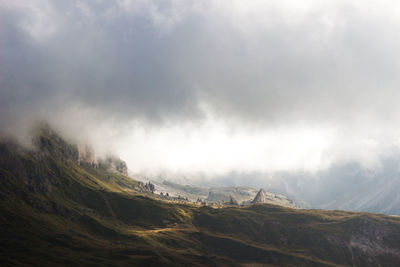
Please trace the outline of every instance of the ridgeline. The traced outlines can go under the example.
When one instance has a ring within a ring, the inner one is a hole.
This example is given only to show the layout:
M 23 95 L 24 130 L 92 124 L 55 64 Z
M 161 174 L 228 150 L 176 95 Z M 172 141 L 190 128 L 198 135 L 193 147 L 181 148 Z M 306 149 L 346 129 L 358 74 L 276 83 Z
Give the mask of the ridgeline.
M 188 203 L 176 203 L 156 198 L 144 185 L 126 176 L 126 164 L 114 156 L 103 160 L 94 159 L 90 152 L 68 143 L 57 133 L 47 127 L 41 127 L 35 136 L 33 149 L 25 148 L 11 141 L 3 141 L 0 146 L 0 265 L 5 266 L 86 266 L 90 265 L 103 266 L 247 266 L 258 264 L 286 266 L 400 266 L 400 219 L 396 217 L 365 213 L 333 211 L 292 209 L 268 204 L 253 204 L 249 206 L 216 208 Z M 236 199 L 231 199 L 232 204 L 237 204 Z

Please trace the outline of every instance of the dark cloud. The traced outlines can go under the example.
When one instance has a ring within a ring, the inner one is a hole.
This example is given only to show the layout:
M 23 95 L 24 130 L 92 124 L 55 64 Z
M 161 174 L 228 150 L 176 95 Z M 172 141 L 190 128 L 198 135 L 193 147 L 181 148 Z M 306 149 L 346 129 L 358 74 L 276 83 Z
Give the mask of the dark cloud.
M 72 1 L 61 3 L 37 1 L 29 5 L 19 1 L 4 1 L 1 7 L 1 51 L 0 57 L 2 114 L 13 115 L 41 109 L 48 106 L 62 108 L 76 102 L 117 113 L 122 117 L 141 117 L 151 120 L 174 118 L 191 119 L 200 116 L 199 104 L 205 103 L 218 115 L 258 121 L 323 120 L 341 120 L 367 112 L 380 117 L 384 111 L 397 114 L 399 110 L 387 107 L 394 104 L 397 93 L 399 55 L 396 51 L 399 44 L 394 14 L 385 6 L 374 13 L 360 5 L 340 2 L 324 7 L 313 1 L 311 7 L 293 14 L 284 3 L 269 7 L 253 4 L 243 4 L 243 10 L 233 7 L 239 3 L 222 2 L 218 4 L 207 1 L 198 5 L 188 2 Z
M 140 121 L 158 128 L 167 123 L 176 124 L 206 120 L 210 114 L 219 121 L 244 128 L 253 127 L 272 130 L 276 128 L 300 124 L 304 127 L 328 126 L 337 130 L 340 147 L 330 154 L 348 154 L 353 146 L 347 144 L 358 138 L 390 139 L 398 133 L 399 113 L 397 102 L 399 95 L 399 48 L 397 5 L 388 1 L 376 6 L 372 1 L 310 1 L 288 4 L 284 1 L 273 3 L 230 1 L 80 1 L 17 1 L 5 0 L 0 5 L 0 128 L 4 131 L 36 119 L 47 119 L 73 128 L 75 132 L 89 124 L 91 130 L 104 123 L 111 125 Z

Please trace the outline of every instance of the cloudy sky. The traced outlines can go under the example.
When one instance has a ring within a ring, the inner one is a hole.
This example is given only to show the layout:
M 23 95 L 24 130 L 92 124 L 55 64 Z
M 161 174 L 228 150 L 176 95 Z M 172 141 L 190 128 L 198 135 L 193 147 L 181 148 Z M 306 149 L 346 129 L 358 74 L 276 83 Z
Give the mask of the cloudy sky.
M 400 47 L 400 5 L 398 1 L 284 0 L 256 1 L 223 0 L 217 1 L 164 0 L 160 1 L 98 0 L 77 1 L 3 0 L 0 4 L 0 131 L 4 134 L 22 136 L 34 121 L 44 119 L 62 130 L 67 136 L 91 143 L 100 154 L 109 151 L 117 153 L 126 161 L 133 172 L 145 172 L 150 174 L 171 173 L 182 175 L 222 176 L 232 172 L 320 171 L 338 163 L 357 162 L 368 168 L 378 168 L 382 156 L 397 150 L 400 145 L 400 77 L 399 73 Z

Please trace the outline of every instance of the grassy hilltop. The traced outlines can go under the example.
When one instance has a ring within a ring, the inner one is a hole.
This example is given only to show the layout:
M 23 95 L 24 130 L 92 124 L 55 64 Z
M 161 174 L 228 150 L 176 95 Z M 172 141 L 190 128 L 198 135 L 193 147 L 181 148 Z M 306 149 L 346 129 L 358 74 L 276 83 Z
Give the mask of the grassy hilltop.
M 106 161 L 93 164 L 80 160 L 77 146 L 69 144 L 50 128 L 42 127 L 34 139 L 35 149 L 24 148 L 10 141 L 0 143 L 0 265 L 5 266 L 52 266 L 56 265 L 95 266 L 174 266 L 178 265 L 197 266 L 205 265 L 210 266 L 270 265 L 291 266 L 400 266 L 400 218 L 374 214 L 315 210 L 298 210 L 265 204 L 251 205 L 244 207 L 229 207 L 218 209 L 187 203 L 175 203 L 157 199 L 142 189 L 142 185 L 108 166 Z

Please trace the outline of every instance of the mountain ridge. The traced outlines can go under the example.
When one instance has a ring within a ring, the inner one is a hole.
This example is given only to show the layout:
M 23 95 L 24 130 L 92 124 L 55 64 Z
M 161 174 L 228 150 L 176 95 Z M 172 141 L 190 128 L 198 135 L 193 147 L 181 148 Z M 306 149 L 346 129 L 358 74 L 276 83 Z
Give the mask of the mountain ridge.
M 78 164 L 75 147 L 67 143 L 58 135 L 48 135 L 44 131 L 39 147 L 33 150 L 26 149 L 14 143 L 0 143 L 0 229 L 0 264 L 4 266 L 27 265 L 40 266 L 69 265 L 126 266 L 138 265 L 157 266 L 211 266 L 242 266 L 259 264 L 266 265 L 295 266 L 330 266 L 347 265 L 374 266 L 378 265 L 395 266 L 400 262 L 400 218 L 374 214 L 333 211 L 292 209 L 268 204 L 255 204 L 242 207 L 215 208 L 187 203 L 176 203 L 159 199 L 139 183 L 119 172 L 112 171 L 105 165 Z

